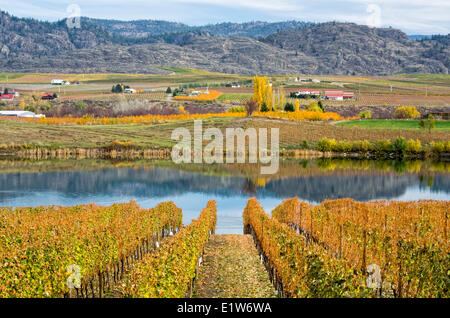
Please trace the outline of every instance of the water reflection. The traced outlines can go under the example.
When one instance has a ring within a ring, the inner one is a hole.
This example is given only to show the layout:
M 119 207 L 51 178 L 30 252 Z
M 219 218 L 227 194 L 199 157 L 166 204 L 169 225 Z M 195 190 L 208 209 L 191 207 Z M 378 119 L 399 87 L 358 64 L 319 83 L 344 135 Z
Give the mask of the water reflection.
M 242 212 L 248 197 L 257 196 L 268 213 L 283 199 L 296 196 L 309 202 L 319 202 L 324 200 L 349 197 L 361 201 L 381 199 L 415 200 L 420 199 L 429 199 L 450 200 L 450 181 L 449 174 L 445 172 L 409 172 L 407 163 L 394 164 L 405 168 L 389 172 L 372 167 L 361 169 L 351 169 L 335 168 L 341 163 L 334 161 L 319 161 L 314 163 L 302 162 L 290 163 L 291 167 L 281 169 L 281 175 L 269 178 L 253 175 L 246 175 L 238 171 L 230 174 L 230 167 L 223 167 L 227 173 L 209 175 L 204 173 L 160 167 L 135 167 L 113 168 L 82 171 L 65 171 L 24 173 L 18 172 L 0 173 L 0 206 L 72 205 L 93 202 L 104 205 L 135 200 L 142 206 L 147 208 L 155 206 L 158 202 L 172 200 L 183 209 L 186 224 L 196 217 L 209 199 L 217 199 L 219 216 L 218 233 L 242 233 Z M 318 167 L 320 171 L 316 173 L 310 173 Z M 353 161 L 352 165 L 362 165 Z M 304 169 L 304 173 L 294 169 Z M 252 168 L 246 167 L 247 172 Z

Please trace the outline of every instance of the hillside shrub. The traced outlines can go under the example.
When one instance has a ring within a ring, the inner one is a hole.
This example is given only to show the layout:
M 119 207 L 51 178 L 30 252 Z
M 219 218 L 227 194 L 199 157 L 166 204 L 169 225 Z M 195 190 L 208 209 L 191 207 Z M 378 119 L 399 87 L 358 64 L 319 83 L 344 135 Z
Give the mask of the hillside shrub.
M 352 143 L 347 141 L 339 141 L 336 146 L 335 151 L 344 153 L 352 151 Z
M 407 152 L 414 153 L 420 153 L 422 150 L 422 146 L 420 140 L 416 140 L 410 139 L 412 140 L 408 140 L 407 145 Z
M 309 104 L 305 106 L 306 110 L 313 112 L 323 112 L 323 109 L 321 109 L 317 101 L 314 101 Z
M 86 109 L 87 107 L 87 105 L 85 103 L 81 102 L 76 102 L 75 105 L 75 109 L 79 111 L 82 111 Z
M 310 147 L 308 140 L 305 139 L 304 138 L 300 144 L 301 149 L 309 149 Z
M 407 143 L 405 139 L 406 138 L 400 137 L 394 141 L 393 148 L 394 151 L 403 156 L 407 150 Z
M 359 113 L 359 118 L 362 119 L 371 119 L 372 117 L 371 111 L 370 110 L 366 110 Z
M 372 144 L 367 140 L 363 140 L 365 141 L 357 141 L 353 142 L 352 146 L 352 150 L 356 152 L 366 152 L 371 150 L 372 148 Z
M 428 149 L 436 153 L 441 153 L 450 150 L 450 142 L 431 142 L 428 147 L 423 147 L 419 139 L 415 140 L 412 139 L 407 141 L 403 138 L 397 138 L 392 144 L 390 140 L 380 140 L 373 143 L 367 140 L 361 140 L 352 142 L 346 141 L 337 141 L 333 139 L 324 138 L 319 140 L 316 146 L 316 150 L 324 152 L 336 152 L 340 153 L 353 152 L 371 152 L 373 151 L 382 154 L 396 152 L 402 156 L 406 153 L 414 153 L 419 154 Z M 301 145 L 308 143 L 304 140 Z
M 399 119 L 414 119 L 420 117 L 421 115 L 414 106 L 401 106 L 396 109 L 394 113 L 394 118 Z
M 227 111 L 230 113 L 244 113 L 246 112 L 245 107 L 241 106 L 235 106 L 231 108 Z
M 447 142 L 447 146 L 445 142 L 431 142 L 430 145 L 431 151 L 437 153 L 442 153 L 446 151 L 447 148 L 448 150 L 448 144 Z
M 376 152 L 380 152 L 381 153 L 385 152 L 389 152 L 393 151 L 393 146 L 390 140 L 379 140 L 374 143 L 374 147 L 373 147 Z
M 333 151 L 336 149 L 337 143 L 335 139 L 332 139 L 324 138 L 320 140 L 319 141 L 317 144 L 317 150 L 324 152 L 328 152 Z

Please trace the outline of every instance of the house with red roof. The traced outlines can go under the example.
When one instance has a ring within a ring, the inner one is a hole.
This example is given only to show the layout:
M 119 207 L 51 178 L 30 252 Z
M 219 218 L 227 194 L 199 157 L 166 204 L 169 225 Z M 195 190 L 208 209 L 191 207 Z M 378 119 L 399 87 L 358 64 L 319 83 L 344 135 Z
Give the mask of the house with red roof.
M 340 101 L 344 99 L 343 97 L 344 93 L 343 91 L 325 91 L 325 98 L 329 100 L 335 100 Z
M 351 92 L 344 92 L 343 95 L 344 100 L 352 99 L 356 99 L 355 93 Z
M 325 91 L 325 98 L 329 100 L 333 100 L 340 101 L 351 99 L 355 99 L 355 95 L 353 92 L 335 91 Z
M 0 98 L 1 101 L 13 101 L 15 97 L 15 94 L 2 94 Z

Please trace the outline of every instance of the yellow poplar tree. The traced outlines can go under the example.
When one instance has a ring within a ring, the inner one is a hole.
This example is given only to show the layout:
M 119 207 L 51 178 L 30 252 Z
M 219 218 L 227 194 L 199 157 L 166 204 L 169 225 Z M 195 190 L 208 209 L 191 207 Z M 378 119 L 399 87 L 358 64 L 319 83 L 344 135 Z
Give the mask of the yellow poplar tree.
M 262 77 L 256 76 L 254 78 L 254 97 L 257 101 L 260 108 L 264 103 L 269 107 L 267 108 L 272 109 L 273 103 L 273 94 L 272 87 L 270 83 L 266 77 Z
M 286 102 L 283 89 L 281 85 L 279 88 L 278 97 L 278 109 L 283 109 Z
M 295 102 L 295 110 L 297 113 L 300 109 L 300 101 L 297 99 Z

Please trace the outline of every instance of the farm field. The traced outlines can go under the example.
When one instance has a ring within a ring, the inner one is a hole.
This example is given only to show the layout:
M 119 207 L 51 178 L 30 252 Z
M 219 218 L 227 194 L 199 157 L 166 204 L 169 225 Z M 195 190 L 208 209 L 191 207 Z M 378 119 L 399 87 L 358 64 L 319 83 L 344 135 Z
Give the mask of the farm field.
M 419 126 L 420 120 L 362 120 L 360 121 L 353 121 L 341 122 L 336 124 L 337 126 L 348 127 L 356 127 L 366 129 L 379 129 L 390 130 L 388 129 L 397 130 L 422 130 Z M 436 127 L 432 130 L 436 130 L 446 132 L 450 132 L 450 121 L 437 120 L 436 123 Z
M 0 120 L 0 128 L 4 138 L 0 148 L 6 149 L 12 145 L 47 148 L 51 149 L 66 148 L 93 148 L 110 146 L 114 140 L 130 142 L 133 147 L 144 148 L 170 148 L 176 143 L 171 140 L 171 133 L 175 128 L 184 127 L 193 132 L 193 121 L 176 121 L 164 123 L 133 124 L 95 125 L 51 125 L 4 120 Z M 331 138 L 350 141 L 367 140 L 372 141 L 394 139 L 398 137 L 403 137 L 407 139 L 418 139 L 423 143 L 434 141 L 450 141 L 450 133 L 447 129 L 431 132 L 419 131 L 408 129 L 404 130 L 382 129 L 365 129 L 335 125 L 324 122 L 297 122 L 281 119 L 274 119 L 254 117 L 250 118 L 240 118 L 225 117 L 204 119 L 203 124 L 204 128 L 215 127 L 224 131 L 227 127 L 260 128 L 280 128 L 280 147 L 287 147 L 298 146 L 304 139 L 314 143 L 323 138 Z
M 226 94 L 222 94 L 217 100 L 221 102 L 230 103 L 238 103 L 242 104 L 245 103 L 246 100 L 250 99 L 253 95 L 252 93 L 224 93 Z
M 32 74 L 22 73 L 0 73 L 0 82 L 6 82 L 6 76 L 8 76 L 8 83 L 13 84 L 48 84 L 55 78 L 73 82 L 78 81 L 82 83 L 109 83 L 126 82 L 135 83 L 139 82 L 148 83 L 166 83 L 179 84 L 195 82 L 220 82 L 228 80 L 230 81 L 246 79 L 250 77 L 237 75 L 207 72 L 207 71 L 182 68 L 160 68 L 168 72 L 165 74 L 114 74 L 109 73 L 99 74 L 59 74 L 37 73 Z

